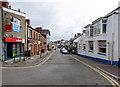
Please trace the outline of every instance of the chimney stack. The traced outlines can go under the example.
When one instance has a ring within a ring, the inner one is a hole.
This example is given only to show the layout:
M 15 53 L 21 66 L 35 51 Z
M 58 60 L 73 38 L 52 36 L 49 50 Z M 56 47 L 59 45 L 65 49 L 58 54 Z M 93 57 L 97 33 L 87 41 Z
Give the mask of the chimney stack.
M 29 26 L 30 24 L 30 19 L 26 19 L 26 22 Z
M 4 0 L 0 1 L 0 7 L 3 7 L 8 8 L 9 6 L 9 2 L 7 0 Z
M 120 0 L 118 3 L 118 7 L 120 7 Z
M 20 9 L 18 9 L 18 12 L 20 12 Z
M 42 30 L 42 27 L 37 27 L 36 29 L 40 34 Z

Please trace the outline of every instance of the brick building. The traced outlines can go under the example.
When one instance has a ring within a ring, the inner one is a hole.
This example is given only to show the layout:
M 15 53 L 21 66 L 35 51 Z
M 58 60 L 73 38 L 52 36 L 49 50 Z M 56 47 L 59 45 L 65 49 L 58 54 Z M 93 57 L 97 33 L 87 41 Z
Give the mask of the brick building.
M 25 31 L 26 33 L 25 26 L 25 13 L 20 11 L 20 9 L 16 10 L 10 8 L 12 7 L 8 6 L 10 4 L 6 1 L 1 2 L 0 0 L 0 6 L 1 4 L 0 8 L 2 19 L 2 47 L 3 51 L 2 52 L 2 56 L 1 60 L 7 60 L 12 58 L 21 57 L 23 54 L 24 48 L 25 50 Z
M 46 38 L 43 36 L 41 34 L 42 27 L 39 27 L 35 29 L 34 28 L 30 26 L 30 20 L 28 19 L 26 20 L 27 24 L 27 33 L 28 31 L 27 35 L 27 39 L 26 37 L 27 41 L 27 50 L 31 52 L 31 56 L 38 55 L 40 54 L 42 49 L 44 49 L 45 52 L 46 50 Z

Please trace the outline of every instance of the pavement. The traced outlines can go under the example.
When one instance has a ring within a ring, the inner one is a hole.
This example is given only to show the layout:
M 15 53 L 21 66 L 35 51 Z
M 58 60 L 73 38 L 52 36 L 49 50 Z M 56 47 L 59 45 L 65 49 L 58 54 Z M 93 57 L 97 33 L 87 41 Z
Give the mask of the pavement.
M 41 58 L 40 59 L 40 55 L 36 55 L 31 57 L 25 57 L 27 58 L 23 57 L 19 58 L 15 58 L 15 59 L 16 60 L 12 59 L 5 61 L 1 62 L 3 61 L 0 62 L 1 67 L 20 67 L 31 66 L 39 64 L 44 58 L 52 52 L 53 51 L 49 51 L 45 52 L 44 55 L 43 53 Z
M 118 80 L 120 80 L 120 68 L 118 66 L 114 65 L 106 64 L 107 63 L 102 63 L 98 61 L 93 60 L 83 57 L 82 57 L 75 55 L 71 55 L 75 57 L 76 57 L 80 60 L 88 64 L 93 66 L 107 74 Z

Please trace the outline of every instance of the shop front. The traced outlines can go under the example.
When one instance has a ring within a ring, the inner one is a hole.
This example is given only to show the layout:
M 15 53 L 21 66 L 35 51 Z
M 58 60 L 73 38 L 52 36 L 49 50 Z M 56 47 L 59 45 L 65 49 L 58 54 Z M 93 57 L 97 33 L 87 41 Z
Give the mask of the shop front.
M 4 50 L 5 56 L 4 60 L 8 60 L 14 58 L 19 58 L 23 56 L 23 50 L 24 44 L 22 43 L 22 39 L 20 38 L 13 38 L 5 37 L 4 40 Z

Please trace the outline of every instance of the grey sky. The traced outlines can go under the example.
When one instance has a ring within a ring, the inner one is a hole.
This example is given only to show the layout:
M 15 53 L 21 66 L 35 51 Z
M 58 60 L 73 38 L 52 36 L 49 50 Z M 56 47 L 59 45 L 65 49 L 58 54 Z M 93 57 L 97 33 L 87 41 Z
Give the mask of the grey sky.
M 82 31 L 86 25 L 90 23 L 96 19 L 105 15 L 116 8 L 117 8 L 119 0 L 73 0 L 65 0 L 67 1 L 59 0 L 50 1 L 48 0 L 44 0 L 44 2 L 40 0 L 38 3 L 38 1 L 34 2 L 28 2 L 27 0 L 23 2 L 17 2 L 13 1 L 15 2 L 11 2 L 10 3 L 12 6 L 12 8 L 16 9 L 20 8 L 21 10 L 22 11 L 26 13 L 27 18 L 31 19 L 31 26 L 35 27 L 40 26 L 46 29 L 46 28 L 50 29 L 51 33 L 51 40 L 68 39 L 72 37 L 75 33 L 82 32 Z M 21 0 L 16 0 L 16 1 L 20 1 Z

